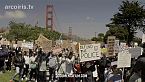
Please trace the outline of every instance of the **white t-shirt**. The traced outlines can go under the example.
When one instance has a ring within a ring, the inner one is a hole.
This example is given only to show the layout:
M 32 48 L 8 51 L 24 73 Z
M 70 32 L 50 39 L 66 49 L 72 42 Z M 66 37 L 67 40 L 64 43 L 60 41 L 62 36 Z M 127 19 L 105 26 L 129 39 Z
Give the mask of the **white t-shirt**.
M 66 60 L 65 59 L 64 57 L 60 57 L 59 59 L 60 61 L 58 62 L 62 64 L 61 65 L 58 71 L 58 74 L 61 73 L 59 74 L 66 73 L 66 62 L 61 63 L 61 62 Z
M 29 56 L 24 56 L 25 62 L 25 64 L 29 64 L 29 59 L 30 61 Z
M 34 57 L 35 56 L 31 56 L 29 60 L 30 64 L 31 62 L 35 62 L 36 56 Z
M 66 59 L 66 73 L 69 74 L 73 74 L 73 64 L 75 59 L 74 55 L 71 59 L 67 58 Z

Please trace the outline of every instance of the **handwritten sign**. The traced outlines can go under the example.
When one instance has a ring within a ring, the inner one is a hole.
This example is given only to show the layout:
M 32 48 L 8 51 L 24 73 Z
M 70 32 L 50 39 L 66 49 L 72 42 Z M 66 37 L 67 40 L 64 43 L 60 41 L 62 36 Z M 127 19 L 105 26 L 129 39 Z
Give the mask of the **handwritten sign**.
M 108 36 L 107 42 L 108 46 L 108 54 L 107 55 L 108 57 L 116 55 L 114 53 L 115 38 L 117 37 L 113 36 Z
M 117 68 L 119 68 L 130 67 L 131 65 L 131 54 L 128 52 L 120 52 L 118 55 Z
M 29 48 L 29 49 L 33 49 L 33 42 L 24 42 L 26 43 L 22 43 L 22 47 Z
M 60 48 L 52 50 L 54 54 L 61 53 L 62 49 Z
M 45 51 L 43 52 L 49 52 L 47 51 L 51 50 L 52 44 L 52 40 L 47 39 L 46 37 L 41 34 L 40 34 L 38 38 L 35 42 L 38 46 L 43 47 L 41 48 Z
M 137 47 L 135 48 L 130 48 L 129 51 L 130 52 L 132 56 L 130 57 L 134 58 L 138 58 L 138 55 L 139 57 L 142 53 L 142 48 L 141 47 Z
M 89 61 L 93 60 L 97 60 L 100 59 L 101 55 L 101 53 L 100 44 L 87 44 L 85 45 L 80 45 L 79 48 L 80 62 Z
M 119 40 L 115 40 L 114 51 L 115 54 L 119 53 Z

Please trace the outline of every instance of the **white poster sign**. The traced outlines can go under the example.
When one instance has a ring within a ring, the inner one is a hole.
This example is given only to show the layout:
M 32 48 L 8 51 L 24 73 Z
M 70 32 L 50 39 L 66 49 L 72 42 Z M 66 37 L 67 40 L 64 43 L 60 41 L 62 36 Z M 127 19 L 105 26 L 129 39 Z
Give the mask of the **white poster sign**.
M 26 43 L 22 43 L 22 47 L 26 48 L 33 49 L 33 42 L 24 42 Z
M 117 67 L 119 68 L 130 67 L 131 65 L 131 54 L 127 52 L 120 52 L 118 55 Z
M 94 44 L 80 45 L 79 48 L 80 62 L 89 61 L 96 60 L 100 59 L 101 55 L 101 52 L 100 43 L 98 44 Z
M 142 43 L 144 43 L 145 41 L 145 34 L 143 34 L 142 37 Z
M 142 53 L 142 48 L 141 47 L 137 47 L 135 48 L 131 48 L 129 49 L 129 53 L 131 53 L 131 57 L 134 58 L 138 58 Z

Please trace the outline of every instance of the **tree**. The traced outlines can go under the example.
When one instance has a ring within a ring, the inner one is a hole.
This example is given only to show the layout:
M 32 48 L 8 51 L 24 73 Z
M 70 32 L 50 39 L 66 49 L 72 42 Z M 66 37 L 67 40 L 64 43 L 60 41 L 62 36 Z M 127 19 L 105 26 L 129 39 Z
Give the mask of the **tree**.
M 99 33 L 97 37 L 94 37 L 90 40 L 95 41 L 103 42 L 104 38 L 104 33 Z
M 145 32 L 145 9 L 143 7 L 145 6 L 141 5 L 138 1 L 131 1 L 131 2 L 127 0 L 128 1 L 122 1 L 122 3 L 119 8 L 119 12 L 113 15 L 113 19 L 112 17 L 111 19 L 112 22 L 106 26 L 110 26 L 109 27 L 112 25 L 118 26 L 124 28 L 126 28 L 128 33 L 127 38 L 127 42 L 130 47 L 131 40 L 132 41 L 133 41 L 134 35 L 135 34 L 137 30 L 142 30 L 140 31 Z
M 97 41 L 97 37 L 94 37 L 90 40 L 94 41 Z
M 104 33 L 100 33 L 99 32 L 98 37 L 104 37 Z
M 61 34 L 62 33 L 60 33 L 56 31 L 52 31 L 54 32 L 44 29 L 46 28 L 39 27 L 35 28 L 35 27 L 29 24 L 21 23 L 17 23 L 13 21 L 10 21 L 9 26 L 9 33 L 7 33 L 5 37 L 9 40 L 17 40 L 15 39 L 22 41 L 22 40 L 31 41 L 36 40 L 39 36 L 40 32 L 42 34 L 47 38 L 51 40 L 55 40 L 59 39 L 59 38 Z M 62 35 L 62 40 L 64 37 L 64 35 Z
M 109 25 L 109 29 L 106 33 L 104 39 L 105 43 L 107 40 L 108 36 L 116 36 L 117 39 L 124 42 L 125 41 L 127 40 L 128 33 L 126 28 L 121 27 L 117 26 L 112 26 L 114 25 L 110 26 Z

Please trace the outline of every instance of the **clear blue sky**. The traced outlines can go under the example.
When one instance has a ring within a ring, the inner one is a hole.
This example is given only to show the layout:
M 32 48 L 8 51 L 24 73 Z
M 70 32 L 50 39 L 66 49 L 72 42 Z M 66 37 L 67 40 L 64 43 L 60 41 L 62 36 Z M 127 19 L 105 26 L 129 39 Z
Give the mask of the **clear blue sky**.
M 89 38 L 93 37 L 95 34 L 95 32 L 100 33 L 104 33 L 108 30 L 106 26 L 105 25 L 110 22 L 110 18 L 117 12 L 118 12 L 118 8 L 122 1 L 123 0 L 0 0 L 0 27 L 4 27 L 8 26 L 9 21 L 13 19 L 14 19 L 18 22 L 23 22 L 34 25 L 36 22 L 37 19 L 39 23 L 37 24 L 40 26 L 45 27 L 45 9 L 47 4 L 49 4 L 49 2 L 53 3 L 55 9 L 56 17 L 53 19 L 55 19 L 54 23 L 55 21 L 56 28 L 55 29 L 61 32 L 67 33 L 68 32 L 68 28 L 69 26 L 72 27 L 73 33 L 74 34 L 82 37 Z M 22 9 L 16 10 L 11 9 L 7 10 L 5 8 L 6 5 L 29 5 L 29 4 L 33 6 L 34 8 L 35 9 L 26 10 Z M 145 0 L 137 0 L 139 1 L 143 4 L 145 5 Z

